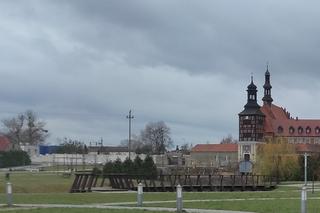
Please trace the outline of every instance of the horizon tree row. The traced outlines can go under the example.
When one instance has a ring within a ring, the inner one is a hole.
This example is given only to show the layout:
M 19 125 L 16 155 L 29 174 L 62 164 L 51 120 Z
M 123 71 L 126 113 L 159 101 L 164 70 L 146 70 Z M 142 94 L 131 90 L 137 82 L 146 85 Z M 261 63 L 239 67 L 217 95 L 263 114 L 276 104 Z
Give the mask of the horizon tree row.
M 157 175 L 157 168 L 154 162 L 152 157 L 149 155 L 146 156 L 144 160 L 143 160 L 137 155 L 133 161 L 132 160 L 128 158 L 123 162 L 118 158 L 113 162 L 108 162 L 104 165 L 103 170 L 103 174 L 109 174 L 114 173 L 119 174 L 119 173 L 123 174 L 136 175 L 143 175 L 151 177 L 156 177 Z

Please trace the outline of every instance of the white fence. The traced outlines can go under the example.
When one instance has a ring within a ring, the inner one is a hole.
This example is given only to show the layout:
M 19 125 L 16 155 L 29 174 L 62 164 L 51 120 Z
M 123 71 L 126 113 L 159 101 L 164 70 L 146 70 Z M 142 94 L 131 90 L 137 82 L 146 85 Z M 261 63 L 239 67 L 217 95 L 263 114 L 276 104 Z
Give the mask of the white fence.
M 100 164 L 104 164 L 107 162 L 114 161 L 118 159 L 119 159 L 123 162 L 127 157 L 128 159 L 128 153 L 118 153 L 104 154 L 90 153 L 88 154 L 52 154 L 42 155 L 32 156 L 31 159 L 32 163 L 37 164 L 45 164 L 43 163 L 50 165 L 78 165 L 89 164 L 93 165 Z M 132 153 L 131 154 L 131 158 L 133 161 L 136 156 L 136 154 Z M 143 160 L 146 156 L 142 154 L 138 156 Z

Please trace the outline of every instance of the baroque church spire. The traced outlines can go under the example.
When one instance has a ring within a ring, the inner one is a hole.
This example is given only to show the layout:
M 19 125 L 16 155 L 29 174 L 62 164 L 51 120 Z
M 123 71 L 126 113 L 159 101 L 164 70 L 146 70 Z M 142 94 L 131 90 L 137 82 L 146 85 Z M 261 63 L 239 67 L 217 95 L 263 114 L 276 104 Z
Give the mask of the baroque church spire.
M 260 107 L 257 103 L 257 88 L 253 81 L 253 75 L 251 75 L 251 83 L 248 85 L 247 90 L 247 105 L 246 103 L 245 108 L 260 108 Z
M 265 83 L 263 87 L 264 89 L 264 97 L 262 98 L 264 105 L 269 105 L 270 107 L 273 101 L 272 97 L 271 96 L 271 91 L 272 87 L 270 83 L 270 73 L 268 69 L 268 65 L 267 64 L 267 69 L 265 73 Z

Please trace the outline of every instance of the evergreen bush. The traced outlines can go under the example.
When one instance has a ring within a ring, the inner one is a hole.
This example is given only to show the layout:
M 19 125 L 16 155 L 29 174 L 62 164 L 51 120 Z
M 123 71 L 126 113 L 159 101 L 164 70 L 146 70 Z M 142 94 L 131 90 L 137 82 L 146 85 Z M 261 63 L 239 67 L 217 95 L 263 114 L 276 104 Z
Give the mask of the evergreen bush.
M 27 152 L 19 150 L 11 150 L 13 151 L 9 151 L 3 152 L 5 151 L 0 152 L 0 167 L 2 168 L 18 166 L 22 166 L 29 165 L 31 164 L 31 160 Z

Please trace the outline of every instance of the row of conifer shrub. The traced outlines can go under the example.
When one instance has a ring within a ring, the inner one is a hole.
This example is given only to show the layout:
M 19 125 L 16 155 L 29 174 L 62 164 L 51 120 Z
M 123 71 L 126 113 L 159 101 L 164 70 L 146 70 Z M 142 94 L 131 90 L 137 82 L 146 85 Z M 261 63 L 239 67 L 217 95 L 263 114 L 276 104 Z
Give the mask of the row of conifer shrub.
M 121 174 L 136 175 L 140 175 L 152 177 L 156 177 L 157 175 L 157 168 L 151 156 L 147 155 L 143 161 L 138 155 L 137 155 L 133 161 L 132 160 L 128 158 L 123 162 L 118 158 L 118 159 L 113 162 L 108 162 L 104 165 L 103 170 L 103 174 Z

